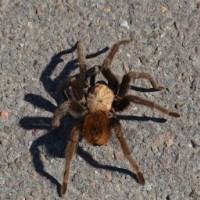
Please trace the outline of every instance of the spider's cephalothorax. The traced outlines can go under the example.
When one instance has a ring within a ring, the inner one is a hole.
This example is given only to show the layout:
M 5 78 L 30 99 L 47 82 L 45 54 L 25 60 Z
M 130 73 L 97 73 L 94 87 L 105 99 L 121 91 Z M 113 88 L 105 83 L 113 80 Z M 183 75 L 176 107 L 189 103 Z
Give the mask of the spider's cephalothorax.
M 94 112 L 99 110 L 107 112 L 111 110 L 113 99 L 114 101 L 114 96 L 113 92 L 107 85 L 103 84 L 101 84 L 97 83 L 92 89 L 90 93 L 88 94 L 87 99 L 87 106 L 89 110 L 89 112 Z
M 128 92 L 130 88 L 130 84 L 131 80 L 140 79 L 145 79 L 149 81 L 154 89 L 155 90 L 160 90 L 164 89 L 161 85 L 160 87 L 150 74 L 143 72 L 126 71 L 120 83 L 112 72 L 110 68 L 111 63 L 120 46 L 131 42 L 130 38 L 129 40 L 123 40 L 113 45 L 109 53 L 99 68 L 101 72 L 107 81 L 107 83 L 95 83 L 95 78 L 98 72 L 94 70 L 90 75 L 89 78 L 86 75 L 87 68 L 86 59 L 84 52 L 84 47 L 81 41 L 77 42 L 77 47 L 80 71 L 79 78 L 75 77 L 69 77 L 66 79 L 61 87 L 61 92 L 66 100 L 64 103 L 59 106 L 54 115 L 52 122 L 52 127 L 59 127 L 61 118 L 66 114 L 68 114 L 74 118 L 83 117 L 83 121 L 76 124 L 70 135 L 70 139 L 67 145 L 66 152 L 66 161 L 62 186 L 61 189 L 61 195 L 65 195 L 67 188 L 67 183 L 69 175 L 71 163 L 74 154 L 81 135 L 90 145 L 103 145 L 107 143 L 111 137 L 111 132 L 114 132 L 119 142 L 125 157 L 129 162 L 133 170 L 137 177 L 138 182 L 143 185 L 145 184 L 145 180 L 139 166 L 134 158 L 132 157 L 131 152 L 125 139 L 119 120 L 115 114 L 115 112 L 120 112 L 127 108 L 131 103 L 140 104 L 157 110 L 172 117 L 180 117 L 178 113 L 169 111 L 169 110 L 153 102 L 134 95 L 129 95 Z M 73 98 L 66 98 L 65 91 L 69 89 L 70 87 L 73 94 Z M 90 85 L 88 85 L 88 81 L 87 79 L 90 79 Z

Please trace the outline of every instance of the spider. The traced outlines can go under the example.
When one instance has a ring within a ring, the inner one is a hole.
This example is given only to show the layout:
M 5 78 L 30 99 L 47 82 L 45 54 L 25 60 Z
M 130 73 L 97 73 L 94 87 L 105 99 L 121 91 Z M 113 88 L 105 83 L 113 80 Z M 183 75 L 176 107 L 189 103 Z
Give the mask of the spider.
M 157 110 L 172 117 L 180 117 L 178 113 L 169 111 L 169 110 L 151 101 L 133 95 L 129 95 L 128 92 L 130 88 L 130 82 L 136 79 L 145 79 L 149 81 L 154 89 L 159 91 L 165 88 L 157 84 L 150 74 L 143 72 L 127 71 L 123 76 L 120 83 L 111 70 L 110 67 L 114 57 L 118 51 L 120 46 L 128 44 L 133 40 L 129 39 L 126 40 L 122 40 L 112 46 L 107 56 L 103 61 L 102 65 L 94 67 L 88 79 L 86 74 L 87 68 L 86 59 L 83 42 L 79 40 L 76 44 L 79 64 L 80 74 L 77 76 L 71 76 L 66 78 L 61 86 L 60 90 L 65 100 L 58 108 L 55 112 L 52 121 L 52 125 L 55 129 L 60 126 L 60 121 L 63 116 L 67 114 L 74 118 L 82 117 L 83 120 L 78 122 L 73 128 L 70 134 L 70 138 L 66 148 L 65 155 L 66 160 L 65 165 L 63 181 L 61 188 L 61 197 L 66 193 L 71 163 L 79 141 L 80 137 L 82 137 L 91 145 L 103 145 L 107 144 L 111 137 L 112 131 L 114 132 L 119 142 L 124 155 L 129 162 L 135 174 L 136 174 L 138 183 L 145 185 L 145 180 L 138 164 L 131 154 L 131 151 L 124 137 L 123 131 L 119 121 L 117 118 L 116 112 L 120 112 L 126 109 L 131 103 L 140 104 Z M 96 76 L 100 73 L 102 73 L 106 80 L 107 81 L 95 81 Z M 69 96 L 66 91 L 70 90 L 73 95 Z

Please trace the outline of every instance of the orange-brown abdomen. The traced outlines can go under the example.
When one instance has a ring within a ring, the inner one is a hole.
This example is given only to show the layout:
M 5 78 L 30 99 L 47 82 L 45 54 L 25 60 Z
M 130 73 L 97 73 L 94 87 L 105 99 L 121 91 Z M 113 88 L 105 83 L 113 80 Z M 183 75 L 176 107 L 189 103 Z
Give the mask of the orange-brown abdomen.
M 88 143 L 92 145 L 101 145 L 106 144 L 109 140 L 111 136 L 111 134 L 109 128 L 110 119 L 108 117 L 106 112 L 102 111 L 98 111 L 90 113 L 86 117 L 84 121 L 83 130 L 83 136 Z

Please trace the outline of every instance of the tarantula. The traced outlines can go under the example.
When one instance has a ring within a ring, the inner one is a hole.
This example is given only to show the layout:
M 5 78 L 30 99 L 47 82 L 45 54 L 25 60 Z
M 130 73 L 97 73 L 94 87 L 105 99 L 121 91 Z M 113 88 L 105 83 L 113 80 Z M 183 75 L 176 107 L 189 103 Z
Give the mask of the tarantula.
M 63 181 L 61 188 L 61 195 L 65 195 L 67 188 L 67 184 L 69 176 L 72 159 L 81 136 L 86 140 L 86 142 L 92 145 L 104 145 L 110 140 L 112 129 L 119 141 L 119 142 L 124 155 L 130 163 L 131 166 L 137 177 L 138 182 L 143 185 L 145 184 L 145 179 L 136 161 L 131 155 L 131 151 L 124 137 L 123 131 L 119 121 L 115 113 L 120 112 L 127 108 L 132 103 L 144 105 L 148 107 L 156 109 L 165 114 L 175 117 L 180 117 L 178 113 L 169 111 L 169 110 L 151 101 L 133 95 L 129 95 L 128 92 L 130 88 L 130 81 L 137 79 L 147 79 L 155 90 L 161 90 L 165 88 L 158 85 L 154 79 L 152 78 L 150 74 L 143 72 L 138 72 L 130 71 L 124 74 L 124 75 L 120 84 L 116 76 L 111 72 L 110 66 L 115 55 L 118 51 L 120 46 L 131 43 L 131 39 L 119 41 L 112 46 L 107 56 L 104 60 L 101 66 L 96 67 L 90 75 L 89 78 L 90 84 L 88 84 L 88 79 L 86 75 L 87 67 L 86 58 L 82 41 L 77 41 L 77 50 L 80 72 L 77 76 L 68 77 L 61 86 L 61 92 L 64 96 L 65 100 L 55 112 L 52 122 L 52 127 L 59 127 L 61 118 L 67 114 L 74 118 L 82 117 L 83 118 L 82 122 L 78 122 L 72 130 L 70 134 L 70 138 L 65 153 L 65 157 L 66 161 L 65 166 Z M 95 76 L 101 72 L 107 81 L 95 82 Z M 65 92 L 70 89 L 74 95 L 69 97 Z

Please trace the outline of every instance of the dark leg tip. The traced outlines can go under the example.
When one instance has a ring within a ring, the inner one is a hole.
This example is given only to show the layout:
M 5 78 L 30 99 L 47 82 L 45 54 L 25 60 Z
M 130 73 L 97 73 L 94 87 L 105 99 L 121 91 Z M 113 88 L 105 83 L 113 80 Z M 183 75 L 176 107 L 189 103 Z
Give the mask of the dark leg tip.
M 180 117 L 180 114 L 179 114 L 175 112 L 169 112 L 169 115 L 177 118 Z
M 166 88 L 162 86 L 159 86 L 155 89 L 158 91 L 161 91 Z
M 60 193 L 61 193 L 61 197 L 63 197 L 65 194 L 67 190 L 67 183 L 63 183 L 63 185 L 62 185 Z
M 141 172 L 139 172 L 137 173 L 138 183 L 141 183 L 139 184 L 143 185 L 145 184 L 145 180 Z

